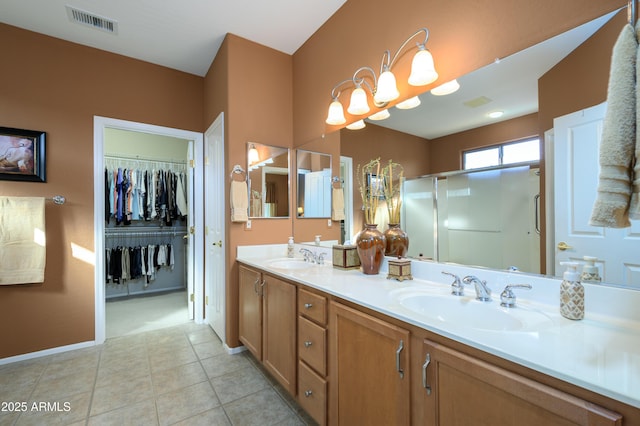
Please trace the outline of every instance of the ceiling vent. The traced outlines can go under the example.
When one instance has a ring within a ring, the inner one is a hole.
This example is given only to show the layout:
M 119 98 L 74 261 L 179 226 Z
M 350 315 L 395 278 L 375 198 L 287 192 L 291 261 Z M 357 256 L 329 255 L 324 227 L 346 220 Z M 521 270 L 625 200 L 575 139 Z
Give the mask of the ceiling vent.
M 466 106 L 471 108 L 475 108 L 489 103 L 493 101 L 491 99 L 484 96 L 480 96 L 480 97 L 462 103 Z
M 66 5 L 67 14 L 70 20 L 73 22 L 112 34 L 117 34 L 118 26 L 117 21 L 107 18 Z

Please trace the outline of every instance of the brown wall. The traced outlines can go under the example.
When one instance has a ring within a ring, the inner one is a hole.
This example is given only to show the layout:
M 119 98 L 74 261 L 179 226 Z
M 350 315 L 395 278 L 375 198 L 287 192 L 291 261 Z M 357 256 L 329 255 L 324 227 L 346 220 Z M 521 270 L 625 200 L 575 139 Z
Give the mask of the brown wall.
M 56 194 L 65 195 L 67 202 L 60 206 L 47 202 L 46 209 L 47 240 L 45 282 L 41 284 L 0 286 L 0 358 L 87 341 L 94 340 L 94 266 L 72 255 L 72 245 L 94 252 L 93 165 L 93 116 L 98 115 L 202 132 L 202 78 L 0 24 L 0 49 L 3 55 L 3 66 L 0 71 L 0 126 L 46 131 L 46 183 L 0 182 L 0 195 L 51 197 Z
M 367 125 L 363 130 L 353 131 L 345 129 L 340 131 L 341 143 L 341 155 L 353 158 L 353 170 L 354 176 L 352 176 L 354 195 L 354 221 L 353 228 L 354 232 L 360 231 L 363 227 L 362 201 L 358 187 L 356 176 L 358 165 L 362 166 L 373 159 L 380 158 L 381 164 L 385 165 L 390 160 L 403 166 L 406 178 L 412 178 L 429 173 L 428 167 L 429 163 L 429 151 L 428 140 L 367 123 Z

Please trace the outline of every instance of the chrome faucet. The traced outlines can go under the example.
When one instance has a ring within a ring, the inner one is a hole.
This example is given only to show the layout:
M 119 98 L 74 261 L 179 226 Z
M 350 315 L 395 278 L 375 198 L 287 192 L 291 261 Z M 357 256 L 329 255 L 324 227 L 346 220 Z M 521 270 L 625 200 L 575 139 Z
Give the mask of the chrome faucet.
M 510 284 L 505 287 L 500 297 L 501 301 L 501 306 L 506 307 L 516 307 L 516 297 L 512 290 L 514 288 L 519 288 L 530 289 L 533 287 L 529 284 Z
M 458 296 L 463 296 L 464 294 L 464 286 L 461 282 L 459 276 L 450 272 L 442 271 L 442 274 L 450 276 L 454 278 L 454 280 L 451 284 L 451 294 Z
M 319 254 L 311 251 L 311 250 L 305 248 L 301 248 L 299 252 L 303 254 L 304 259 L 306 262 L 315 263 L 320 265 L 324 264 L 324 259 L 325 253 L 323 252 L 319 253 Z
M 466 284 L 471 284 L 472 282 L 475 286 L 476 294 L 476 299 L 480 301 L 491 301 L 491 291 L 489 287 L 487 287 L 486 282 L 481 280 L 474 276 L 465 276 L 462 281 Z

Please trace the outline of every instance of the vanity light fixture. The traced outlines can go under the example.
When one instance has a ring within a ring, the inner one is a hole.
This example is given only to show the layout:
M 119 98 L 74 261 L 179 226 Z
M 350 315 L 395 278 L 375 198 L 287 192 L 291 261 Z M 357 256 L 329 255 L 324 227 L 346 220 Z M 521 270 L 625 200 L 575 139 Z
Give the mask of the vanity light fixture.
M 421 102 L 418 96 L 413 96 L 415 97 L 410 98 L 395 105 L 396 108 L 401 109 L 411 109 L 416 107 L 420 105 L 422 103 Z
M 451 94 L 455 92 L 460 88 L 460 85 L 456 79 L 449 81 L 440 85 L 436 87 L 431 90 L 431 94 L 438 96 L 443 96 Z
M 424 32 L 425 37 L 423 43 L 416 43 L 418 50 L 413 59 L 408 83 L 413 86 L 423 86 L 434 82 L 438 77 L 431 54 L 425 46 L 429 37 L 429 31 L 425 28 L 421 28 L 404 41 L 392 57 L 390 50 L 385 50 L 381 61 L 379 78 L 371 67 L 359 67 L 351 78 L 342 81 L 333 87 L 331 94 L 332 99 L 325 122 L 330 125 L 341 125 L 346 123 L 343 106 L 339 100 L 342 86 L 356 86 L 352 92 L 349 106 L 347 110 L 351 115 L 365 115 L 371 110 L 367 98 L 367 91 L 372 95 L 374 107 L 383 108 L 390 102 L 398 98 L 400 94 L 397 88 L 395 76 L 392 71 L 393 66 L 401 53 L 412 39 Z
M 374 121 L 378 121 L 383 120 L 390 117 L 390 114 L 388 110 L 389 109 L 385 109 L 375 113 L 367 118 Z
M 359 130 L 365 127 L 367 127 L 366 126 L 363 120 L 361 119 L 355 122 L 350 124 L 346 126 L 347 129 L 352 130 Z
M 252 165 L 258 162 L 259 160 L 259 154 L 254 144 L 251 144 L 248 152 L 248 156 L 249 164 Z

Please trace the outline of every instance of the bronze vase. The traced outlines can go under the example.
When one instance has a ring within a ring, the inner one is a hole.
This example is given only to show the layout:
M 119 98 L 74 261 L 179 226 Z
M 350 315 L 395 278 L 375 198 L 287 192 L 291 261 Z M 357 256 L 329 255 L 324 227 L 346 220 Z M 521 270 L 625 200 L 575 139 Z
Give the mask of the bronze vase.
M 407 254 L 409 243 L 409 238 L 407 233 L 401 229 L 399 224 L 395 223 L 389 223 L 388 228 L 384 233 L 386 243 L 385 254 L 386 256 L 403 257 Z
M 365 228 L 357 235 L 356 240 L 357 252 L 361 263 L 363 274 L 374 275 L 378 274 L 382 262 L 384 258 L 386 245 L 384 236 L 377 228 L 377 224 L 365 224 Z

